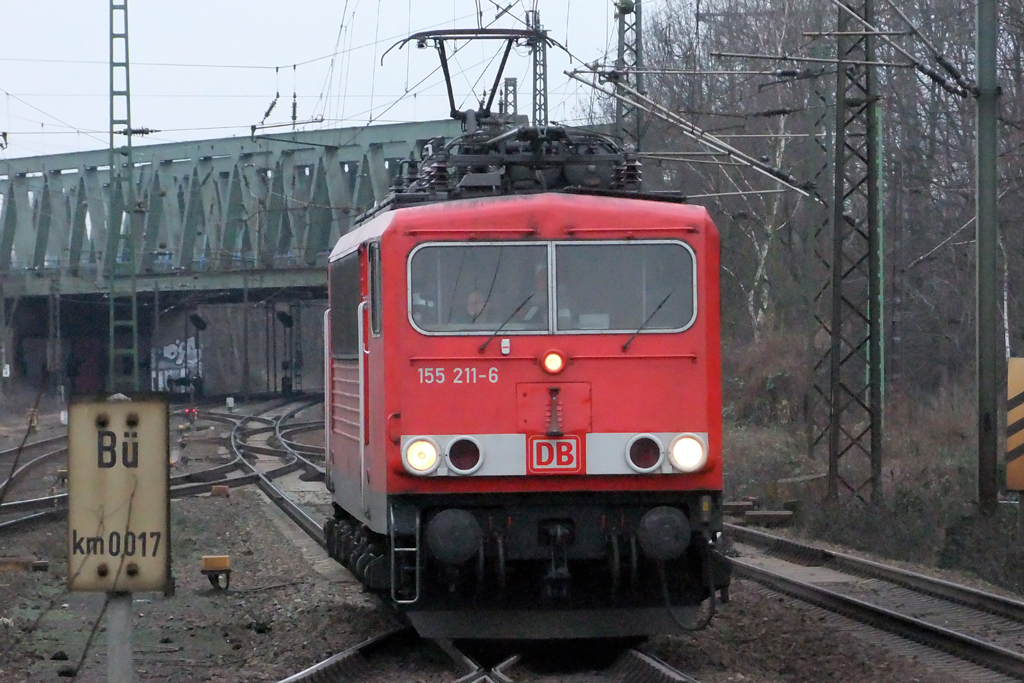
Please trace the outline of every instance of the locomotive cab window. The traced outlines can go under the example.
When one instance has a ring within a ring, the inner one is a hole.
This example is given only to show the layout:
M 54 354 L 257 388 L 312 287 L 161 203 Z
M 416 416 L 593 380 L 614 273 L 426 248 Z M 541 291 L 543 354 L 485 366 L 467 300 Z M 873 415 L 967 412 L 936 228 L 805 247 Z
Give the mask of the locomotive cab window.
M 695 272 L 694 255 L 690 247 L 679 241 L 560 243 L 555 245 L 556 277 L 556 330 L 560 332 L 590 332 L 679 331 L 690 326 L 695 318 Z
M 549 331 L 550 292 L 548 266 L 548 247 L 544 244 L 499 243 L 479 244 L 450 243 L 421 245 L 411 253 L 409 265 L 409 316 L 415 327 L 428 334 L 489 334 L 500 328 L 504 332 L 521 332 L 545 333 Z
M 360 265 L 358 252 L 354 252 L 330 264 L 329 270 L 330 288 L 329 294 L 331 313 L 331 353 L 334 358 L 357 358 L 360 344 L 358 337 L 358 320 L 357 313 L 359 304 L 362 298 L 360 290 Z
M 382 327 L 382 289 L 381 266 L 381 256 L 379 243 L 370 243 L 368 247 L 368 255 L 370 290 L 370 316 L 371 332 L 373 336 L 380 336 Z

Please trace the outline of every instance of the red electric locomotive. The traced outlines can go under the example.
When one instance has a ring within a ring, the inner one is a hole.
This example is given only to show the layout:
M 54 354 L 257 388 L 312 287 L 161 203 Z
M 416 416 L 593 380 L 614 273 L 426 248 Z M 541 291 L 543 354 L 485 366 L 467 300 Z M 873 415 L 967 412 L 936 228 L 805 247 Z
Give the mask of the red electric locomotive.
M 467 118 L 467 135 L 444 144 L 435 140 L 422 164 L 413 164 L 392 197 L 337 242 L 329 261 L 330 307 L 326 322 L 328 479 L 336 510 L 325 529 L 329 552 L 368 585 L 402 606 L 424 636 L 454 638 L 568 638 L 633 636 L 675 632 L 695 625 L 703 602 L 727 595 L 728 565 L 715 550 L 721 531 L 722 458 L 719 322 L 719 239 L 706 210 L 639 190 L 639 163 L 605 136 L 557 127 L 515 127 L 485 111 Z

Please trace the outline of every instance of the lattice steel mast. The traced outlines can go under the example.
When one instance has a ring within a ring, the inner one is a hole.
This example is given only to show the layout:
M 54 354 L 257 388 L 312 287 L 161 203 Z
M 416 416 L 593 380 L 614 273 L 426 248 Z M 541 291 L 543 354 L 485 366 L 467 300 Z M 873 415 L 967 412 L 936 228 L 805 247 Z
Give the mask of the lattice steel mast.
M 874 0 L 843 1 L 837 28 L 838 54 L 833 196 L 830 205 L 831 249 L 818 252 L 831 274 L 820 296 L 830 303 L 830 314 L 817 318 L 831 342 L 816 367 L 815 398 L 828 410 L 817 413 L 828 418 L 817 422 L 812 447 L 817 452 L 827 447 L 829 468 L 828 498 L 839 499 L 841 491 L 853 497 L 878 501 L 881 495 L 883 358 L 882 349 L 882 289 L 879 130 L 879 107 L 875 67 L 865 64 L 875 62 L 875 38 L 862 28 L 875 22 Z
M 518 92 L 517 79 L 513 77 L 503 79 L 503 95 L 502 100 L 504 108 L 503 113 L 514 118 L 518 113 Z
M 646 94 L 642 70 L 644 63 L 643 56 L 641 0 L 613 0 L 618 22 L 618 46 L 615 67 L 617 83 L 630 84 L 639 94 Z M 625 147 L 633 151 L 640 151 L 642 134 L 641 109 L 621 99 L 616 99 L 615 133 Z
M 541 27 L 538 10 L 531 10 L 526 12 L 526 22 L 529 28 L 535 31 L 536 35 L 528 41 L 532 52 L 533 92 L 533 125 L 540 127 L 548 126 L 548 93 L 547 62 L 547 32 Z
M 132 131 L 130 109 L 130 93 L 127 0 L 110 0 L 110 174 L 107 235 L 104 269 L 108 278 L 109 320 L 108 389 L 112 391 L 123 390 L 139 391 L 138 318 L 136 270 L 138 237 L 142 221 L 137 203 L 133 174 Z M 115 143 L 116 135 L 125 135 L 126 143 L 122 148 Z M 126 235 L 122 231 L 126 212 L 129 218 Z

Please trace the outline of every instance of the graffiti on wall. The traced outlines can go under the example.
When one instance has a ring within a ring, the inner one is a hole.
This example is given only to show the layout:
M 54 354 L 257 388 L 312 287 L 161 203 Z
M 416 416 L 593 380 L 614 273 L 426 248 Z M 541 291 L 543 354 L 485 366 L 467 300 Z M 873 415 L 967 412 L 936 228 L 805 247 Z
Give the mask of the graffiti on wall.
M 187 378 L 194 380 L 201 379 L 203 374 L 202 363 L 202 349 L 196 347 L 196 338 L 192 336 L 183 341 L 178 339 L 174 342 L 152 350 L 153 360 L 152 384 L 155 391 L 168 391 L 174 393 L 189 393 Z

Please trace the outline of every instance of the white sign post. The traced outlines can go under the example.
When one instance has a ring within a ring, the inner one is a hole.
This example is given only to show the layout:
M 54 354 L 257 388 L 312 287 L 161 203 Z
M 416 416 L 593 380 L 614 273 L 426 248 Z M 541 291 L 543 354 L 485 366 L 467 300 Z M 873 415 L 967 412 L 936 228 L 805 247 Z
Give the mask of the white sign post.
M 108 682 L 129 683 L 134 679 L 131 642 L 131 592 L 166 591 L 171 584 L 169 522 L 169 460 L 168 407 L 165 399 L 150 397 L 132 400 L 119 393 L 102 402 L 73 402 L 69 410 L 68 519 L 68 589 L 72 591 L 108 591 Z

